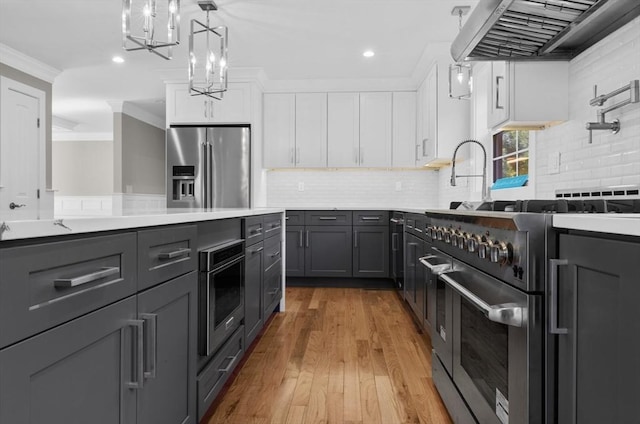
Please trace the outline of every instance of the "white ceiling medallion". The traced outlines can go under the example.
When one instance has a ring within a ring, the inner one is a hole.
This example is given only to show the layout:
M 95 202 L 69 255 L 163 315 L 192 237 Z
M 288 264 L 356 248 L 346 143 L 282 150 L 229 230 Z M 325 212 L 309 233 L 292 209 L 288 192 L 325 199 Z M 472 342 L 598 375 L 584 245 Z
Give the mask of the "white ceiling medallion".
M 224 26 L 210 27 L 209 12 L 217 10 L 217 7 L 213 0 L 206 0 L 197 2 L 202 10 L 206 11 L 206 25 L 194 19 L 190 22 L 189 49 L 189 90 L 191 95 L 204 95 L 215 99 L 222 100 L 228 84 L 227 78 L 228 28 Z
M 470 99 L 473 91 L 472 68 L 471 64 L 467 63 L 456 63 L 450 65 L 448 78 L 449 86 L 449 97 L 463 100 Z M 459 31 L 462 27 L 462 17 L 470 11 L 470 6 L 456 6 L 452 9 L 451 14 L 458 17 L 459 23 Z
M 147 50 L 167 60 L 172 59 L 172 46 L 178 45 L 180 41 L 179 15 L 180 11 L 180 0 L 123 0 L 122 18 L 123 47 L 126 51 Z M 162 33 L 166 29 L 166 40 L 156 35 Z

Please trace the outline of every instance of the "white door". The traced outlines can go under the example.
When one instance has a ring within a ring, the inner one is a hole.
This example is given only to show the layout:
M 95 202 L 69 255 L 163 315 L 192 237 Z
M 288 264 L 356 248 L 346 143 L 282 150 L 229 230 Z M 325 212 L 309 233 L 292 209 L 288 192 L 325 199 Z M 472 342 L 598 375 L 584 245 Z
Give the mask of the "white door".
M 295 107 L 296 166 L 301 167 L 321 167 L 323 168 L 327 166 L 327 93 L 297 93 Z
M 367 167 L 390 167 L 392 162 L 391 160 L 392 148 L 392 93 L 388 92 L 377 92 L 373 93 L 360 93 L 360 166 Z
M 359 93 L 328 93 L 328 167 L 354 167 L 359 166 L 360 159 L 359 150 L 360 141 L 359 138 L 360 121 L 359 120 Z
M 44 131 L 44 114 L 45 92 L 4 77 L 0 77 L 1 104 L 0 113 L 0 213 L 9 219 L 34 219 L 38 217 L 40 190 L 44 189 L 45 160 Z

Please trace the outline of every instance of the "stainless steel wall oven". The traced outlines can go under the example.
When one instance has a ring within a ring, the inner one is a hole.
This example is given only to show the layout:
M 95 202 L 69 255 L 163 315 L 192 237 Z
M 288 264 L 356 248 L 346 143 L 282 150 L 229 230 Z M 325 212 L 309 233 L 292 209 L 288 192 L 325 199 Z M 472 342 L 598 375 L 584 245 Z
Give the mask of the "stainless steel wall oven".
M 199 353 L 208 360 L 241 323 L 244 317 L 244 273 L 245 249 L 243 240 L 234 240 L 200 251 L 199 322 Z

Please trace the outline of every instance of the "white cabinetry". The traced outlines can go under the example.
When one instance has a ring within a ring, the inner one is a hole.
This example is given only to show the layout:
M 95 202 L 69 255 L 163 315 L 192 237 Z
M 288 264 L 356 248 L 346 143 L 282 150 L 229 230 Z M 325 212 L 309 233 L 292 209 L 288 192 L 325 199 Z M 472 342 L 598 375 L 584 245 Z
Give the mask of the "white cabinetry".
M 299 167 L 326 167 L 327 163 L 327 93 L 297 93 L 295 101 L 295 146 L 296 152 L 295 157 L 296 161 L 295 165 Z
M 265 94 L 263 98 L 263 114 L 264 120 L 263 124 L 264 132 L 264 167 L 269 168 L 283 168 L 295 166 L 295 94 L 281 93 L 277 94 Z
M 265 144 L 264 157 L 264 167 L 269 168 L 314 167 L 326 167 L 327 163 L 327 98 L 326 93 L 275 93 L 264 95 L 264 140 Z
M 550 62 L 492 62 L 490 74 L 490 93 L 488 101 L 488 127 L 496 129 L 521 128 L 537 128 L 541 129 L 559 121 L 568 120 L 568 74 L 569 62 L 563 61 L 554 61 Z
M 392 93 L 388 92 L 380 92 L 378 93 L 360 93 L 360 123 L 359 166 L 366 167 L 391 167 L 392 125 Z
M 192 123 L 196 124 L 203 123 L 251 123 L 251 88 L 249 83 L 230 83 L 228 88 L 222 100 L 217 100 L 201 95 L 193 96 L 189 94 L 188 83 L 168 83 L 166 90 L 166 125 Z
M 360 115 L 359 110 L 360 108 L 359 93 L 328 93 L 328 167 L 354 167 L 359 165 Z
M 453 99 L 448 96 L 447 62 L 443 60 L 433 65 L 418 91 L 418 143 L 416 147 L 416 165 L 420 166 L 427 165 L 438 167 L 449 165 L 454 150 L 458 143 L 469 137 L 470 106 L 468 101 Z
M 392 154 L 392 167 L 415 167 L 416 163 L 416 92 L 393 92 L 393 99 L 392 123 L 393 129 Z

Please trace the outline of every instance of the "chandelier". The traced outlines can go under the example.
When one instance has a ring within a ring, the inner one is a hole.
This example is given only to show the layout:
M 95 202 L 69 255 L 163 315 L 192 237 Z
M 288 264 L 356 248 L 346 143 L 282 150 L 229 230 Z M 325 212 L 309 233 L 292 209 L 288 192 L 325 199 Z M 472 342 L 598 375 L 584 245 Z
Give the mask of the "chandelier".
M 189 90 L 191 95 L 203 95 L 216 99 L 221 100 L 227 90 L 227 62 L 228 40 L 228 30 L 226 26 L 210 27 L 209 12 L 217 10 L 216 4 L 211 0 L 197 2 L 202 10 L 206 11 L 206 25 L 195 19 L 190 22 L 189 49 Z
M 179 44 L 180 33 L 179 24 L 180 0 L 123 0 L 122 16 L 123 47 L 126 51 L 147 50 L 167 60 L 172 59 L 172 47 Z M 160 33 L 164 27 L 167 31 L 167 37 L 164 41 L 155 36 Z M 167 48 L 166 54 L 157 49 Z

